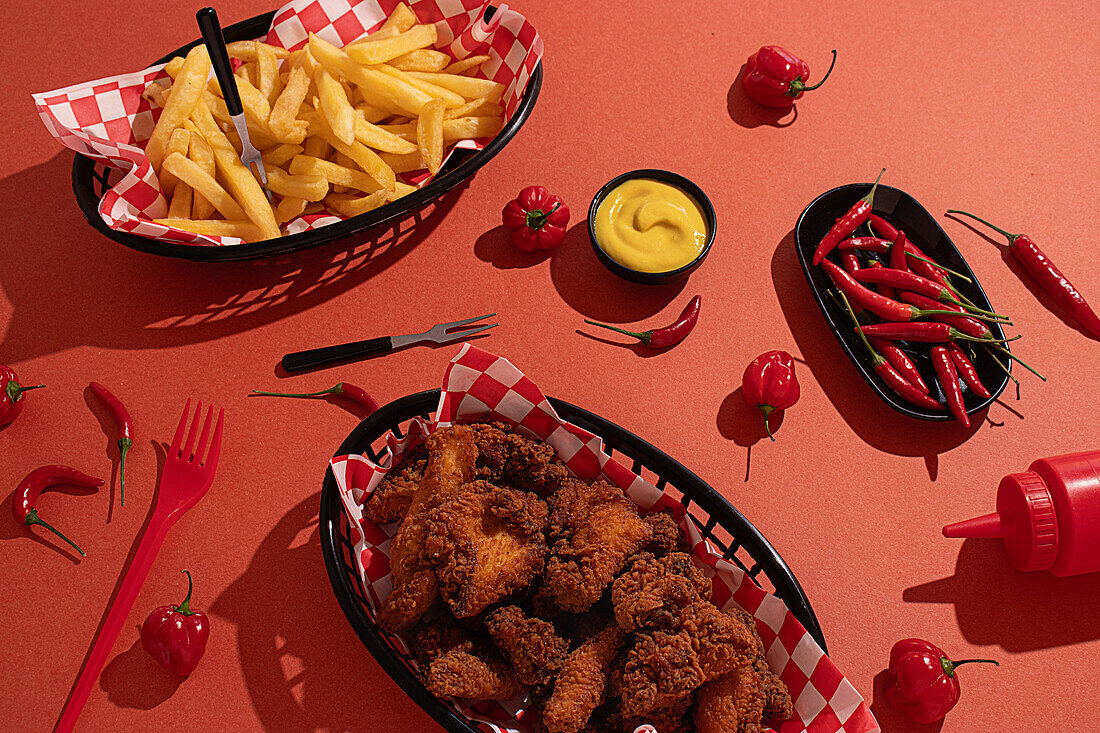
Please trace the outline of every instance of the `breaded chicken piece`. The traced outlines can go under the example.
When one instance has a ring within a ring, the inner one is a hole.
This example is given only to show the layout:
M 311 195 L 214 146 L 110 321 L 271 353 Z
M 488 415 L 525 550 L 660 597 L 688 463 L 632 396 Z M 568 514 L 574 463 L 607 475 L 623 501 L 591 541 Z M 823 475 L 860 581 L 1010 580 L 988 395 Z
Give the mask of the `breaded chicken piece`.
M 569 650 L 568 642 L 559 636 L 551 623 L 529 616 L 517 606 L 505 606 L 495 610 L 487 616 L 485 624 L 490 635 L 504 655 L 513 665 L 516 678 L 526 685 L 533 686 L 549 684 L 558 673 Z
M 694 694 L 690 693 L 686 697 L 679 699 L 668 707 L 653 709 L 640 718 L 632 719 L 623 719 L 620 712 L 618 724 L 615 729 L 619 733 L 632 733 L 640 726 L 644 724 L 650 725 L 660 733 L 693 733 L 694 730 L 690 714 L 690 709 L 694 700 Z
M 472 653 L 475 649 L 476 643 L 465 631 L 448 620 L 439 620 L 419 627 L 409 637 L 409 645 L 418 661 L 425 668 L 432 661 L 448 651 L 455 650 Z
M 674 552 L 688 552 L 690 548 L 686 534 L 668 511 L 662 510 L 648 515 L 643 519 L 651 528 L 653 537 L 644 550 L 658 557 Z
M 525 690 L 514 677 L 509 666 L 504 660 L 493 658 L 484 658 L 468 652 L 453 649 L 440 655 L 429 664 L 426 685 L 431 692 L 438 696 L 460 697 L 472 702 L 488 700 L 506 700 L 523 694 Z
M 416 623 L 437 596 L 437 582 L 428 560 L 424 544 L 427 535 L 428 517 L 433 508 L 473 478 L 477 456 L 472 434 L 464 425 L 438 430 L 426 440 L 428 457 L 425 471 L 401 526 L 391 542 L 390 561 L 393 589 L 382 606 L 378 620 L 383 629 L 393 632 L 404 631 Z
M 546 504 L 533 493 L 496 486 L 482 479 L 464 485 L 431 511 L 428 518 L 425 548 L 439 581 L 439 591 L 457 618 L 467 618 L 483 611 L 487 606 L 528 585 L 543 570 L 546 554 L 545 529 L 548 516 Z
M 730 671 L 701 687 L 697 695 L 694 716 L 695 727 L 698 733 L 761 733 L 765 698 L 760 678 L 756 673 L 748 659 L 744 659 Z
M 746 623 L 739 617 L 721 611 L 709 601 L 699 601 L 683 608 L 680 614 L 680 629 L 688 634 L 697 653 L 705 681 L 711 681 L 729 672 L 744 661 L 750 666 L 756 650 L 755 625 Z
M 543 722 L 550 733 L 578 733 L 586 726 L 593 711 L 603 702 L 609 668 L 625 639 L 625 634 L 614 623 L 584 643 L 567 656 L 555 683 L 554 691 L 545 704 L 543 711 Z
M 525 437 L 514 431 L 511 426 L 500 422 L 470 424 L 479 453 L 478 466 L 478 476 L 496 483 L 502 483 L 538 493 L 544 496 L 557 489 L 561 482 L 570 476 L 568 470 L 557 457 L 554 448 L 546 442 Z
M 781 721 L 789 719 L 793 714 L 793 703 L 787 685 L 769 668 L 763 642 L 759 635 L 756 623 L 752 615 L 741 609 L 729 609 L 725 612 L 738 617 L 749 627 L 753 634 L 755 641 L 755 652 L 753 658 L 753 666 L 761 681 L 765 696 L 764 717 Z
M 701 600 L 709 600 L 711 592 L 711 581 L 700 568 L 696 566 L 689 555 L 683 552 L 674 552 L 659 558 L 647 553 L 640 553 L 631 560 L 626 569 L 612 584 L 612 601 L 617 622 L 626 632 L 642 628 L 672 630 L 679 624 L 681 610 L 686 606 Z
M 697 653 L 689 636 L 684 632 L 672 633 L 656 631 L 638 633 L 628 654 L 622 677 L 621 701 L 620 708 L 625 719 L 629 720 L 642 718 L 653 710 L 677 706 L 705 681 Z
M 423 476 L 427 463 L 427 451 L 423 444 L 411 450 L 404 455 L 400 464 L 392 469 L 366 498 L 363 507 L 365 517 L 376 524 L 385 524 L 403 519 L 406 515 Z
M 604 590 L 623 566 L 627 559 L 652 539 L 652 530 L 638 515 L 636 508 L 618 488 L 604 481 L 589 483 L 569 478 L 549 500 L 551 509 L 550 530 L 556 541 L 547 564 L 544 585 L 559 607 L 574 613 L 585 611 L 600 598 Z

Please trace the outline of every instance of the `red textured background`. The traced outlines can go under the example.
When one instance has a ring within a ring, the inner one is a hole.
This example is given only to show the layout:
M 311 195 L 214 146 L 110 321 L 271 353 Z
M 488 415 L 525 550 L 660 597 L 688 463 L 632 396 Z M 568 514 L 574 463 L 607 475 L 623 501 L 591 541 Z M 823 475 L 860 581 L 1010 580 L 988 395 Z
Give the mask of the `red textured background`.
M 1100 345 L 1068 326 L 1005 265 L 1005 251 L 957 222 L 942 220 L 1001 311 L 1011 313 L 1026 338 L 1018 347 L 1051 381 L 1024 378 L 1023 400 L 1006 395 L 974 429 L 909 421 L 886 408 L 861 381 L 826 329 L 793 258 L 790 230 L 806 202 L 835 185 L 868 180 L 886 165 L 886 182 L 910 192 L 933 213 L 960 206 L 1033 236 L 1099 306 L 1100 270 L 1095 264 L 1098 97 L 1088 85 L 1100 39 L 1083 2 L 1007 3 L 929 8 L 926 3 L 855 4 L 679 2 L 558 3 L 530 0 L 518 4 L 546 39 L 545 84 L 531 120 L 502 154 L 416 228 L 352 253 L 335 246 L 285 260 L 233 265 L 192 265 L 135 253 L 97 235 L 82 221 L 69 186 L 71 155 L 48 138 L 28 94 L 134 69 L 195 36 L 192 7 L 162 0 L 110 0 L 87 5 L 48 0 L 9 14 L 5 73 L 0 76 L 0 194 L 8 229 L 0 240 L 0 361 L 50 388 L 29 394 L 23 418 L 0 434 L 0 486 L 10 487 L 37 465 L 61 461 L 107 478 L 115 458 L 111 426 L 83 390 L 96 378 L 126 400 L 138 425 L 125 509 L 110 508 L 110 492 L 88 497 L 47 494 L 42 512 L 89 550 L 82 562 L 0 517 L 0 689 L 0 717 L 12 730 L 47 730 L 57 718 L 149 505 L 159 458 L 152 441 L 167 441 L 188 395 L 224 404 L 228 418 L 221 466 L 212 492 L 171 533 L 80 722 L 82 730 L 434 731 L 435 726 L 372 661 L 343 618 L 324 573 L 316 530 L 318 493 L 326 462 L 356 420 L 333 405 L 246 398 L 249 387 L 321 388 L 341 379 L 364 385 L 383 401 L 438 384 L 453 348 L 413 350 L 316 375 L 280 380 L 273 367 L 285 351 L 497 311 L 503 324 L 478 345 L 508 357 L 549 392 L 595 411 L 649 439 L 715 485 L 769 537 L 793 568 L 817 610 L 834 659 L 871 703 L 885 730 L 938 730 L 906 723 L 882 704 L 879 677 L 892 641 L 910 634 L 938 640 L 952 655 L 997 657 L 1002 667 L 962 669 L 963 699 L 943 731 L 1091 730 L 1100 701 L 1100 575 L 1065 579 L 1013 572 L 994 544 L 940 538 L 941 524 L 991 509 L 997 480 L 1040 456 L 1100 447 Z M 665 167 L 687 175 L 711 195 L 721 230 L 709 259 L 686 285 L 646 290 L 614 280 L 593 258 L 580 217 L 603 181 L 635 167 Z M 763 43 L 780 43 L 805 55 L 816 78 L 838 48 L 838 69 L 786 127 L 747 103 L 733 82 L 745 57 Z M 195 603 L 213 616 L 213 638 L 198 672 L 178 684 L 141 652 L 136 627 L 151 607 L 182 599 L 184 566 L 197 577 Z M 577 225 L 554 257 L 531 259 L 512 252 L 498 224 L 500 207 L 520 186 L 543 182 L 570 202 Z M 802 398 L 770 445 L 736 392 L 744 366 L 757 352 L 785 347 L 801 359 Z M 697 292 L 704 296 L 701 325 L 681 347 L 653 357 L 578 335 L 584 317 L 647 325 L 667 321 Z M 226 24 L 272 8 L 269 1 L 251 0 L 218 7 Z

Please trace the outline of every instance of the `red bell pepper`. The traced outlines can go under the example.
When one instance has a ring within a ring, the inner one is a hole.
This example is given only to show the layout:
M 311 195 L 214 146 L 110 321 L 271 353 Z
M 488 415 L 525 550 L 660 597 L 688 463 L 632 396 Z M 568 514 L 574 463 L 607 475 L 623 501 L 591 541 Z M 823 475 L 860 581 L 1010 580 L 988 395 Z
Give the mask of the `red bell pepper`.
M 983 659 L 950 660 L 942 649 L 925 640 L 911 638 L 898 641 L 891 650 L 884 691 L 887 701 L 895 708 L 906 713 L 919 723 L 928 724 L 941 719 L 953 708 L 960 698 L 960 684 L 955 675 L 956 668 L 962 664 L 974 662 L 992 663 L 999 666 L 999 661 Z
M 570 216 L 570 211 L 560 197 L 552 194 L 543 186 L 530 186 L 523 189 L 516 198 L 505 205 L 502 214 L 503 225 L 509 231 L 512 243 L 519 250 L 525 252 L 554 249 L 563 243 Z
M 205 613 L 189 608 L 193 587 L 190 571 L 184 570 L 189 584 L 187 596 L 179 606 L 162 606 L 153 610 L 142 625 L 140 635 L 142 646 L 157 662 L 178 676 L 185 677 L 193 672 L 205 651 L 209 634 L 209 621 Z
M 815 85 L 807 87 L 806 82 L 809 75 L 808 64 L 790 52 L 778 46 L 764 46 L 748 58 L 742 78 L 742 84 L 748 97 L 759 104 L 770 107 L 783 109 L 788 108 L 807 91 L 820 87 L 828 77 L 832 70 L 836 60 L 836 50 L 832 51 L 833 57 L 832 62 L 825 76 Z
M 772 413 L 782 411 L 794 405 L 799 400 L 800 388 L 794 370 L 793 358 L 788 352 L 776 350 L 761 355 L 748 365 L 743 376 L 742 393 L 748 404 L 761 410 L 764 415 L 765 428 L 770 439 L 775 442 L 768 419 Z
M 18 381 L 18 377 L 10 367 L 0 365 L 0 429 L 12 423 L 20 415 L 24 406 L 22 398 L 23 392 L 44 387 L 45 385 L 22 386 Z

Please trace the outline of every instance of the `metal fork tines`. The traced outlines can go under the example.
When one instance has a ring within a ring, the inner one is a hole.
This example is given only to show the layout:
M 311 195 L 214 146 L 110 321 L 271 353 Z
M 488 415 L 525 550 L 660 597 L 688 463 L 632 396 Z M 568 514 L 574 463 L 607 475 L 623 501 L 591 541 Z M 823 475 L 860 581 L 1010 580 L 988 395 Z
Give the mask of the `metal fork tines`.
M 241 160 L 259 181 L 263 190 L 269 201 L 273 203 L 273 198 L 268 186 L 268 180 L 261 154 L 255 146 L 251 143 L 244 114 L 232 116 L 232 120 L 240 138 L 242 149 L 240 155 Z
M 396 349 L 424 341 L 429 341 L 439 344 L 443 344 L 479 333 L 497 326 L 499 322 L 468 329 L 452 332 L 451 329 L 456 329 L 495 316 L 496 312 L 445 324 L 438 324 L 419 334 L 396 336 L 391 337 L 392 348 Z

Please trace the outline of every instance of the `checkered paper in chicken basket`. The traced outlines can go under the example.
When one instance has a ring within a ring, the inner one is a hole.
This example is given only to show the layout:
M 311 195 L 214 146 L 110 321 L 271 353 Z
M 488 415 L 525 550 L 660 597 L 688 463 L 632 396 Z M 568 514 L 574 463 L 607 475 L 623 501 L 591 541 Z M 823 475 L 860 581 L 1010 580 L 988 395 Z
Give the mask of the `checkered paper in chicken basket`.
M 151 220 L 167 216 L 168 204 L 142 146 L 150 136 L 161 111 L 141 95 L 150 83 L 169 79 L 163 63 L 138 71 L 32 95 L 37 111 L 50 134 L 64 146 L 123 172 L 123 177 L 105 193 L 97 209 L 106 224 L 113 229 L 163 241 L 199 245 L 231 245 L 243 242 L 239 238 L 200 235 L 158 224 Z M 473 75 L 503 83 L 504 123 L 511 118 L 543 53 L 543 41 L 531 24 L 519 13 L 500 2 L 490 21 L 483 20 L 489 0 L 406 0 L 420 23 L 433 23 L 437 30 L 436 48 L 458 59 L 484 54 L 490 57 Z M 293 51 L 305 46 L 310 32 L 341 47 L 378 29 L 400 0 L 294 0 L 275 12 L 269 32 L 258 40 Z M 299 217 L 286 225 L 286 233 L 297 233 L 330 224 L 342 218 L 331 211 Z M 461 140 L 444 150 L 447 158 L 457 149 L 481 150 L 489 140 Z M 431 179 L 426 171 L 401 176 L 407 183 L 421 187 Z
M 606 454 L 600 438 L 560 418 L 535 384 L 507 360 L 468 345 L 464 344 L 446 368 L 438 409 L 429 419 L 414 419 L 401 439 L 387 433 L 385 454 L 377 465 L 362 455 L 337 456 L 330 462 L 350 526 L 356 529 L 354 555 L 372 613 L 377 610 L 391 589 L 389 570 L 389 544 L 400 523 L 378 526 L 363 517 L 362 502 L 407 450 L 421 443 L 434 430 L 464 421 L 487 418 L 513 424 L 520 432 L 549 442 L 574 475 L 587 479 L 602 478 L 619 487 L 645 513 L 661 509 L 671 510 L 688 536 L 695 560 L 713 580 L 713 601 L 720 607 L 739 607 L 754 615 L 770 666 L 787 685 L 794 703 L 794 715 L 777 729 L 779 733 L 877 733 L 880 729 L 865 701 L 778 597 L 763 591 L 744 571 L 717 554 L 686 515 L 681 504 Z M 472 709 L 456 701 L 456 707 L 466 716 L 487 726 L 486 730 L 514 733 L 527 733 L 521 699 L 499 703 L 483 703 Z M 393 649 L 408 659 L 411 655 L 404 641 L 394 636 Z M 635 733 L 655 733 L 651 726 L 641 726 Z

